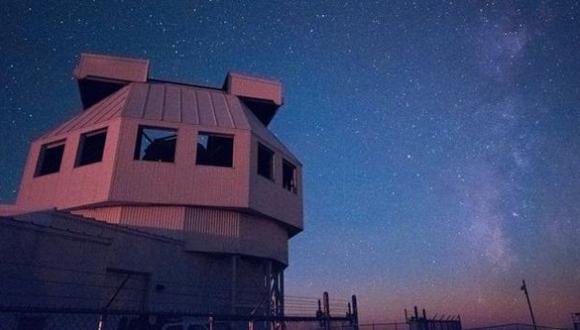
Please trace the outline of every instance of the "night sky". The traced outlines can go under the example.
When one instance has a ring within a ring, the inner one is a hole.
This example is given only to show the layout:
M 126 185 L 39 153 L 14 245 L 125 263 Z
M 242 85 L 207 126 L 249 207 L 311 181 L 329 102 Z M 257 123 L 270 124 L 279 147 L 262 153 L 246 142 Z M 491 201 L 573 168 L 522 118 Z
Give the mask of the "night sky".
M 7 1 L 0 12 L 0 203 L 14 201 L 30 140 L 79 111 L 81 98 L 71 72 L 82 51 L 151 59 L 151 77 L 220 86 L 229 69 L 282 80 L 285 90 L 285 104 L 270 127 L 304 163 L 305 231 L 291 241 L 290 266 L 286 273 L 286 294 L 317 296 L 327 289 L 337 299 L 357 293 L 364 320 L 402 320 L 402 310 L 417 304 L 439 314 L 461 313 L 465 325 L 529 321 L 525 299 L 519 288 L 522 278 L 526 278 L 539 323 L 571 327 L 570 313 L 580 311 L 580 6 L 572 2 L 479 2 L 475 1 L 423 2 L 379 1 L 373 2 L 215 1 L 193 2 L 161 1 L 148 3 L 84 1 L 71 5 L 48 1 Z

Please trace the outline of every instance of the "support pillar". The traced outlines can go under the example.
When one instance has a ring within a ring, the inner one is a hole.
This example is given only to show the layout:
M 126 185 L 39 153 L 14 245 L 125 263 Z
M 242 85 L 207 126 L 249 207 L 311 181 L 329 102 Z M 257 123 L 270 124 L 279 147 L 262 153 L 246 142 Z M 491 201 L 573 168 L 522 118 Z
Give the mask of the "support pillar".
M 237 286 L 238 270 L 239 256 L 237 255 L 232 255 L 232 265 L 231 271 L 232 269 L 231 276 L 232 274 L 231 289 L 231 312 L 232 314 L 236 314 L 237 310 L 237 290 L 238 284 Z

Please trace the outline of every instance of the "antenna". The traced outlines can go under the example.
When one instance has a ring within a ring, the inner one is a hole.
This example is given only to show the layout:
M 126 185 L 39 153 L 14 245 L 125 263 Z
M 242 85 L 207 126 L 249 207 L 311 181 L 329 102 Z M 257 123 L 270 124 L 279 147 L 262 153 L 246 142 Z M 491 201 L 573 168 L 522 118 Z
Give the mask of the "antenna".
M 533 311 L 530 300 L 526 284 L 525 280 L 522 280 L 522 285 L 520 289 L 525 292 L 524 293 L 527 301 L 531 318 L 534 329 L 535 330 L 537 330 L 537 327 Z

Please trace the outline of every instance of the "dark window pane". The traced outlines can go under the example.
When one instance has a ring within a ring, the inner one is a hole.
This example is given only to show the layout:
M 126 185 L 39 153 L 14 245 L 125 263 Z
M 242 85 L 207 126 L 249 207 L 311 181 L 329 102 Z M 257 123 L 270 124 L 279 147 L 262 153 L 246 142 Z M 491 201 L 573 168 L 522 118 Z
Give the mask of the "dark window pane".
M 44 145 L 41 148 L 36 171 L 36 176 L 40 176 L 48 174 L 55 173 L 59 171 L 65 147 L 64 142 L 55 143 Z
M 259 174 L 269 179 L 273 179 L 273 158 L 274 152 L 269 149 L 260 143 L 258 146 L 258 174 Z
M 296 177 L 296 167 L 290 163 L 288 161 L 284 160 L 283 165 L 283 187 L 286 189 L 295 193 L 297 192 Z
M 80 166 L 94 163 L 99 162 L 102 160 L 106 139 L 107 134 L 106 130 L 101 130 L 84 134 L 81 136 L 77 158 L 77 166 Z
M 219 135 L 207 133 L 199 133 L 197 141 L 197 145 L 196 164 L 200 165 L 204 165 L 228 167 L 233 167 L 233 137 L 229 136 Z
M 139 127 L 134 159 L 139 160 L 165 162 L 174 162 L 177 136 L 175 129 L 160 128 L 154 127 L 143 127 Z

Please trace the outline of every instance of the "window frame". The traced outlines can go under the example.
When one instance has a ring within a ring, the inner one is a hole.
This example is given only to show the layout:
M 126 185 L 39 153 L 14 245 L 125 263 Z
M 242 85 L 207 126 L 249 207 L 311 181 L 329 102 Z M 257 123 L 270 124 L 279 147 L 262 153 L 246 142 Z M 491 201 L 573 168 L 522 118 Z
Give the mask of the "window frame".
M 137 161 L 141 161 L 157 163 L 175 163 L 177 151 L 178 133 L 179 129 L 178 128 L 158 126 L 144 125 L 139 125 L 137 129 L 137 138 L 135 144 L 134 155 L 133 160 Z M 145 129 L 154 130 L 165 131 L 170 132 L 174 132 L 175 138 L 175 144 L 173 152 L 173 156 L 171 161 L 157 160 L 141 159 L 141 149 L 143 130 L 147 130 Z
M 298 168 L 291 162 L 284 158 L 283 157 L 282 166 L 282 187 L 286 190 L 295 194 L 298 194 Z M 292 170 L 292 181 L 290 181 L 294 183 L 293 187 L 291 184 L 288 188 L 285 186 L 285 166 L 289 166 Z
M 196 149 L 195 150 L 195 166 L 204 166 L 224 168 L 234 168 L 235 154 L 235 135 L 216 132 L 202 131 L 198 131 L 196 136 L 195 145 Z M 210 164 L 205 164 L 199 163 L 199 139 L 202 135 L 218 137 L 231 139 L 231 164 L 228 166 L 224 165 Z
M 75 167 L 80 167 L 102 162 L 104 155 L 107 141 L 108 131 L 108 127 L 104 127 L 99 129 L 87 132 L 80 135 L 75 162 Z M 104 133 L 105 135 L 103 146 L 99 160 L 81 164 L 82 155 L 84 150 L 84 144 L 87 137 L 98 135 Z
M 39 151 L 35 169 L 34 177 L 39 177 L 57 173 L 59 173 L 61 169 L 65 151 L 66 151 L 66 139 L 59 140 L 50 142 L 42 144 Z M 62 150 L 57 170 L 51 172 L 45 173 L 41 173 L 41 169 L 44 163 L 46 154 L 46 150 L 58 147 L 62 147 Z
M 264 144 L 258 141 L 257 156 L 257 174 L 262 177 L 271 181 L 275 182 L 275 151 L 270 148 Z M 263 149 L 268 152 L 271 156 L 270 159 L 271 159 L 270 168 L 270 175 L 269 177 L 261 173 L 260 168 L 261 168 L 260 163 L 260 150 Z

